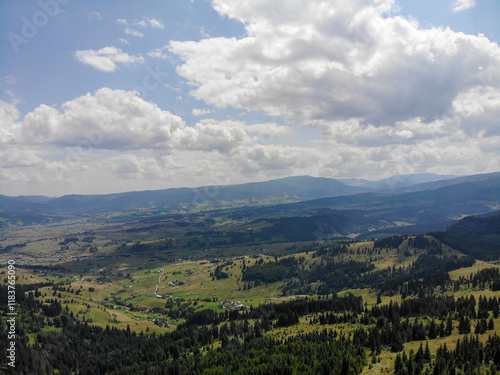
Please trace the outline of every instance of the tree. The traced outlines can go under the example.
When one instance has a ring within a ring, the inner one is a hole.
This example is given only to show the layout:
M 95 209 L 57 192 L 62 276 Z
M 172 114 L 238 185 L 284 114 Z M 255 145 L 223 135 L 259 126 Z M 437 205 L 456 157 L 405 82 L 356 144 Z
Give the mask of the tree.
M 437 328 L 434 319 L 432 319 L 432 320 L 429 327 L 428 333 L 429 339 L 435 339 L 437 336 Z
M 470 333 L 471 330 L 470 325 L 470 321 L 468 317 L 461 316 L 459 323 L 458 329 L 460 334 L 466 334 Z

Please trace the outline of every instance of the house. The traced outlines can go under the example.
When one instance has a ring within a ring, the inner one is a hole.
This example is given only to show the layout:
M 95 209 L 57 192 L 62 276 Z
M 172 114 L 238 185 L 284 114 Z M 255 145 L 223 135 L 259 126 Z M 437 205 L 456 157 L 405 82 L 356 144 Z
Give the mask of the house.
M 242 304 L 237 304 L 233 301 L 224 301 L 219 303 L 219 308 L 222 309 L 228 309 L 233 310 L 231 311 L 237 310 L 237 311 L 245 309 L 245 306 Z

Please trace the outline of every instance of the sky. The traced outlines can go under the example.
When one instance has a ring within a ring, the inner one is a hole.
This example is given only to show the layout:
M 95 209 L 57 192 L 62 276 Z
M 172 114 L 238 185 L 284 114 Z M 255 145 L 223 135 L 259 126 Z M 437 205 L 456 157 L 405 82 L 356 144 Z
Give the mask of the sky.
M 0 2 L 0 195 L 32 195 L 99 194 L 129 191 L 234 184 L 303 175 L 334 178 L 361 178 L 377 180 L 391 176 L 418 173 L 465 175 L 500 171 L 500 1 L 492 0 L 215 0 L 122 1 L 26 0 Z

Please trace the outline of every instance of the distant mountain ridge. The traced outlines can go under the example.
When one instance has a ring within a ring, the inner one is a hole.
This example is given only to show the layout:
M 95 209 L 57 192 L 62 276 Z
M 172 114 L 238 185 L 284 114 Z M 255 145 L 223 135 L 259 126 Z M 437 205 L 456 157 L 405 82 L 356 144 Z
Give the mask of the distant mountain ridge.
M 267 199 L 276 199 L 284 201 L 299 201 L 326 197 L 346 195 L 353 195 L 373 190 L 360 187 L 352 187 L 333 179 L 304 176 L 286 178 L 263 182 L 219 186 L 215 185 L 196 188 L 174 188 L 162 190 L 154 190 L 130 192 L 102 195 L 68 195 L 47 201 L 47 206 L 58 210 L 73 209 L 90 211 L 123 210 L 130 210 L 148 207 L 154 207 L 176 209 L 186 207 L 193 207 L 209 203 L 246 201 L 250 202 Z
M 450 178 L 422 183 L 400 189 L 399 191 L 408 192 L 414 192 L 426 190 L 433 190 L 462 183 L 487 180 L 496 177 L 500 177 L 500 171 L 495 173 L 482 174 L 467 176 L 463 176 Z
M 305 218 L 309 217 L 314 218 L 318 228 L 326 228 L 322 232 L 338 233 L 343 235 L 356 234 L 361 238 L 380 238 L 388 235 L 399 234 L 424 233 L 431 231 L 442 230 L 464 216 L 489 214 L 500 208 L 500 176 L 496 173 L 489 176 L 483 175 L 465 182 L 460 182 L 454 185 L 441 187 L 433 190 L 427 189 L 409 193 L 401 192 L 392 194 L 366 193 L 356 195 L 332 197 L 285 204 L 257 207 L 250 207 L 238 211 L 233 214 L 235 218 L 244 218 L 248 220 L 263 218 Z M 331 225 L 332 221 L 323 219 L 328 216 L 343 217 L 341 225 Z
M 376 181 L 369 181 L 362 179 L 341 179 L 340 181 L 352 186 L 357 186 L 371 189 L 375 189 L 386 192 L 391 192 L 398 191 L 404 188 L 427 183 L 437 183 L 440 181 L 444 181 L 457 178 L 459 176 L 445 175 L 439 175 L 428 173 L 422 173 L 420 174 L 394 175 L 394 176 Z
M 296 202 L 296 207 L 311 207 L 316 204 L 325 207 L 340 206 L 361 207 L 378 212 L 375 216 L 391 221 L 404 220 L 408 218 L 408 212 L 413 212 L 411 218 L 414 225 L 429 222 L 428 218 L 433 215 L 436 222 L 463 215 L 488 213 L 491 209 L 486 208 L 498 204 L 498 191 L 490 187 L 500 181 L 500 173 L 494 173 L 454 178 L 429 174 L 398 176 L 370 183 L 359 180 L 347 180 L 351 185 L 335 179 L 304 176 L 288 177 L 270 181 L 222 186 L 209 186 L 197 188 L 178 188 L 99 195 L 67 195 L 56 198 L 37 196 L 11 197 L 0 195 L 0 226 L 10 223 L 25 224 L 57 220 L 64 217 L 78 217 L 113 212 L 166 212 L 221 208 L 250 205 L 265 205 L 262 211 L 274 211 L 272 204 Z M 425 216 L 426 220 L 419 220 L 418 216 Z M 320 200 L 326 200 L 327 204 L 322 205 Z
M 0 217 L 11 223 L 32 223 L 56 220 L 58 217 L 92 215 L 109 212 L 130 212 L 138 210 L 182 211 L 195 209 L 209 206 L 216 207 L 227 206 L 233 203 L 244 204 L 275 203 L 299 201 L 327 197 L 358 194 L 373 191 L 362 187 L 349 186 L 334 179 L 299 176 L 279 179 L 271 181 L 221 186 L 214 185 L 196 188 L 173 188 L 162 190 L 150 190 L 98 195 L 80 195 L 76 194 L 53 198 L 38 196 L 25 196 L 11 197 L 0 195 Z

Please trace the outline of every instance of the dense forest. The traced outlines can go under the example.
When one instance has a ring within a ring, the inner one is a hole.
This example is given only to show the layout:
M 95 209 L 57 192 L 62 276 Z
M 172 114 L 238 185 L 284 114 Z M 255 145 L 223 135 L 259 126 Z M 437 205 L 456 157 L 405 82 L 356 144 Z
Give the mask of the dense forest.
M 426 253 L 419 256 L 410 266 L 397 268 L 391 267 L 376 271 L 373 263 L 350 260 L 344 261 L 337 261 L 334 257 L 347 252 L 346 247 L 340 245 L 322 248 L 316 252 L 317 263 L 307 264 L 302 260 L 289 257 L 273 261 L 265 262 L 261 259 L 254 266 L 245 268 L 241 280 L 248 282 L 248 286 L 257 285 L 261 283 L 273 283 L 279 281 L 286 281 L 282 289 L 283 295 L 304 294 L 329 294 L 348 289 L 364 288 L 368 287 L 376 290 L 378 294 L 396 295 L 404 289 L 406 294 L 415 292 L 415 286 L 403 287 L 406 282 L 425 278 L 425 285 L 433 288 L 437 286 L 446 284 L 447 280 L 441 280 L 443 274 L 456 269 L 470 266 L 476 262 L 472 256 L 438 256 L 441 252 L 440 245 L 435 241 L 430 242 L 423 236 L 417 236 L 409 239 L 412 247 L 420 249 L 428 249 Z M 374 250 L 363 250 L 368 255 L 375 254 L 388 246 L 399 246 L 404 238 L 396 238 L 380 241 L 376 240 Z
M 434 237 L 443 243 L 466 254 L 473 256 L 479 259 L 488 260 L 493 260 L 498 259 L 498 254 L 500 239 L 500 215 L 496 215 L 491 217 L 467 217 L 463 219 L 441 232 L 431 233 Z
M 60 374 L 71 374 L 76 371 L 80 374 L 280 374 L 358 374 L 368 362 L 368 351 L 378 356 L 383 348 L 402 354 L 397 357 L 395 367 L 397 374 L 417 374 L 428 361 L 428 355 L 404 351 L 405 343 L 449 336 L 455 328 L 463 335 L 484 333 L 494 328 L 493 319 L 499 316 L 499 301 L 495 298 L 480 297 L 478 301 L 472 297 L 419 297 L 369 308 L 365 306 L 361 297 L 332 295 L 316 298 L 304 298 L 281 303 L 269 303 L 244 311 L 226 311 L 222 313 L 206 310 L 191 313 L 183 324 L 173 332 L 162 335 L 139 333 L 109 327 L 103 328 L 93 326 L 74 317 L 57 297 L 46 303 L 36 300 L 38 285 L 18 287 L 18 303 L 22 308 L 19 320 L 16 374 L 53 374 L 57 368 Z M 460 352 L 479 353 L 468 365 L 477 368 L 481 363 L 498 365 L 500 358 L 500 339 L 492 337 L 484 346 L 476 339 L 465 337 L 453 352 L 445 348 L 438 350 L 437 358 L 426 370 L 439 375 L 442 369 L 457 363 Z M 274 329 L 296 325 L 302 317 L 308 319 L 310 325 L 319 327 L 313 332 L 286 338 L 274 338 L 266 334 Z M 498 277 L 498 271 L 488 276 L 484 271 L 462 281 L 487 284 Z M 349 335 L 340 334 L 329 326 L 340 323 L 347 323 L 359 327 Z M 6 351 L 6 331 L 3 324 L 0 329 L 0 350 Z M 58 327 L 59 331 L 43 330 L 46 326 Z M 34 345 L 28 344 L 33 333 L 36 337 Z M 6 295 L 5 287 L 1 287 L 2 296 Z

